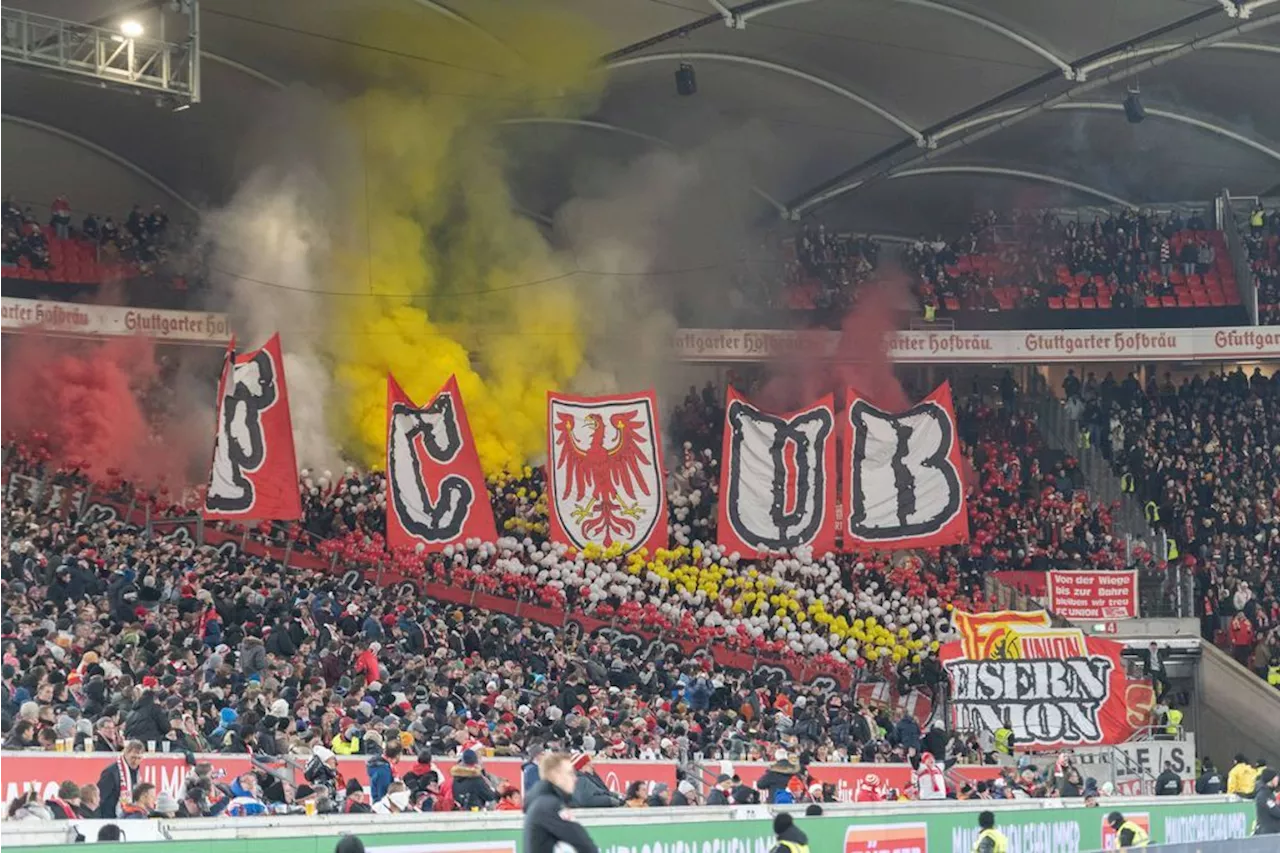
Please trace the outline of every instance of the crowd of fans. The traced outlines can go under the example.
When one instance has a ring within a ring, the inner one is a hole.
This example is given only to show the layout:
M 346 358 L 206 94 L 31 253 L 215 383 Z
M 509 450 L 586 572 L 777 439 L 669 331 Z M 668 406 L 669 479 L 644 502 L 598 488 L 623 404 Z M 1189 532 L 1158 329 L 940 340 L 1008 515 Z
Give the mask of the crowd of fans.
M 1255 280 L 1258 293 L 1259 323 L 1265 325 L 1280 325 L 1280 209 L 1267 210 L 1258 203 L 1250 212 L 1247 223 L 1242 223 L 1241 233 Z
M 1011 214 L 975 214 L 967 232 L 954 240 L 918 240 L 903 253 L 904 265 L 916 278 L 915 287 L 921 302 L 938 310 L 1003 310 L 1061 307 L 1065 304 L 1124 309 L 1147 305 L 1149 300 L 1200 292 L 1226 294 L 1222 300 L 1229 303 L 1230 262 L 1221 233 L 1210 230 L 1200 213 L 1183 214 L 1176 210 L 1164 216 L 1148 210 L 1122 210 L 1087 222 L 1062 218 L 1053 211 L 1015 211 Z
M 18 499 L 4 509 L 3 712 L 5 750 L 52 749 L 59 743 L 123 752 L 98 783 L 96 812 L 113 818 L 131 809 L 164 814 L 250 813 L 265 807 L 390 811 L 510 804 L 514 794 L 483 769 L 486 756 L 532 757 L 547 748 L 581 755 L 580 778 L 589 779 L 592 759 L 771 760 L 796 799 L 816 797 L 800 769 L 814 762 L 912 762 L 921 778 L 934 779 L 934 766 L 989 759 L 991 745 L 920 724 L 903 712 L 858 702 L 848 693 L 726 668 L 659 643 L 642 655 L 611 641 L 430 600 L 399 587 L 344 583 L 339 572 L 273 569 L 271 560 L 144 536 L 121 521 L 68 516 Z M 587 549 L 577 558 L 548 543 L 542 472 L 528 467 L 491 482 L 501 538 L 417 560 L 428 579 L 591 615 L 675 638 L 723 644 L 759 655 L 813 661 L 858 680 L 887 680 L 898 694 L 932 693 L 943 680 L 936 649 L 949 637 L 952 606 L 982 606 L 981 575 L 996 568 L 1062 565 L 1121 567 L 1127 555 L 1112 535 L 1110 509 L 1083 498 L 1074 461 L 1047 450 L 1008 376 L 998 403 L 973 393 L 958 401 L 961 435 L 977 478 L 970 503 L 971 545 L 892 559 L 798 553 L 749 563 L 725 554 L 713 543 L 723 394 L 715 388 L 693 389 L 671 418 L 670 503 L 673 546 L 647 558 Z M 382 474 L 346 472 L 301 472 L 305 517 L 299 525 L 250 532 L 348 561 L 380 550 L 385 520 Z M 217 780 L 197 766 L 172 804 L 136 783 L 127 767 L 145 751 L 141 744 L 166 744 L 171 751 L 245 753 L 305 768 L 297 786 L 267 766 L 236 780 Z M 32 447 L 11 445 L 8 470 L 73 482 L 80 474 L 48 471 Z M 1263 625 L 1276 625 L 1275 592 L 1265 574 L 1246 610 Z M 340 778 L 336 755 L 367 755 L 371 790 Z M 1265 546 L 1225 565 L 1270 566 L 1278 533 L 1269 515 Z M 1205 420 L 1207 427 L 1259 411 L 1246 394 Z M 1130 393 L 1087 386 L 1079 395 L 1132 407 Z M 684 781 L 658 803 L 696 801 L 693 780 Z M 1232 432 L 1233 447 L 1273 446 L 1272 433 L 1243 440 Z M 1012 795 L 993 786 L 951 792 L 965 797 Z M 1062 790 L 1030 771 L 1031 791 Z M 635 791 L 608 804 L 653 798 L 654 791 Z M 1257 483 L 1280 484 L 1254 461 Z M 1214 548 L 1245 548 L 1205 533 Z M 1124 458 L 1139 459 L 1125 432 Z M 606 796 L 589 780 L 582 796 Z M 458 761 L 445 773 L 432 757 Z M 1221 468 L 1236 486 L 1248 482 Z
M 813 226 L 806 224 L 784 246 L 784 281 L 791 307 L 814 309 L 842 315 L 851 308 L 856 298 L 858 285 L 868 280 L 878 267 L 881 245 L 869 236 L 829 232 L 824 225 Z
M 158 204 L 146 212 L 135 204 L 120 224 L 110 215 L 103 217 L 88 211 L 77 225 L 68 197 L 60 194 L 51 204 L 49 221 L 43 226 L 31 206 L 22 207 L 12 196 L 6 197 L 1 210 L 3 222 L 3 264 L 14 266 L 23 265 L 36 270 L 49 270 L 55 267 L 67 244 L 93 247 L 96 257 L 104 264 L 123 262 L 135 265 L 138 272 L 146 273 L 165 257 L 170 237 L 169 217 Z
M 1204 637 L 1229 647 L 1238 660 L 1280 688 L 1280 600 L 1277 596 L 1280 559 L 1280 372 L 1266 377 L 1258 367 L 1249 376 L 1239 367 L 1231 373 L 1187 378 L 1176 384 L 1168 373 L 1161 381 L 1153 374 L 1144 386 L 1132 375 L 1118 383 L 1109 373 L 1100 383 L 1092 373 L 1082 382 L 1072 372 L 1063 386 L 1069 407 L 1091 433 L 1124 486 L 1143 503 L 1147 519 L 1171 540 L 1170 555 L 1194 570 Z
M 1223 233 L 1213 230 L 1200 212 L 1125 210 L 1086 218 L 1065 218 L 1055 211 L 1019 210 L 1004 214 L 993 211 L 974 214 L 967 230 L 954 239 L 923 237 L 903 246 L 898 259 L 912 278 L 912 289 L 928 319 L 946 312 L 1084 307 L 1125 309 L 1176 305 L 1202 307 L 1238 304 L 1239 298 Z M 785 290 L 790 307 L 845 312 L 856 301 L 859 284 L 874 277 L 884 248 L 872 237 L 828 231 L 824 225 L 806 225 L 783 245 Z M 1270 296 L 1276 290 L 1276 250 L 1280 216 L 1264 216 L 1264 228 L 1254 230 L 1255 267 Z M 1270 317 L 1278 299 L 1263 299 Z

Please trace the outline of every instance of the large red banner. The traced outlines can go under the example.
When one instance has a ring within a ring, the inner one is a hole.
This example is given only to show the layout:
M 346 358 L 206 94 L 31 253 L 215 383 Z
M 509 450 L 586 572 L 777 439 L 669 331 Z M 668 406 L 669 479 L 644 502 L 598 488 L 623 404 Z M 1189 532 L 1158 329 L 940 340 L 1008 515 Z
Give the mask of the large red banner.
M 216 429 L 212 462 L 203 515 L 208 519 L 293 521 L 301 518 L 301 504 L 287 388 L 279 337 L 277 333 L 259 350 L 236 354 L 234 338 L 228 349 L 218 388 Z
M 1138 573 L 1132 570 L 1122 571 L 1051 571 L 1047 572 L 1048 608 L 1055 614 L 1069 620 L 1110 620 L 1138 618 Z
M 578 397 L 549 392 L 547 400 L 548 432 L 547 492 L 551 540 L 578 550 L 591 543 L 606 548 L 621 545 L 627 553 L 642 548 L 651 553 L 668 544 L 667 511 L 656 393 L 649 391 L 637 394 L 594 397 Z
M 4 752 L 3 757 L 4 775 L 3 794 L 5 805 L 26 790 L 37 790 L 42 800 L 55 795 L 61 781 L 72 781 L 79 785 L 96 783 L 103 770 L 114 765 L 115 753 L 68 753 Z M 594 769 L 614 792 L 622 794 L 633 781 L 643 781 L 649 784 L 664 783 L 673 791 L 676 785 L 676 766 L 674 762 L 650 761 L 596 761 Z M 160 791 L 176 796 L 183 781 L 190 769 L 181 754 L 153 753 L 145 757 L 140 769 L 140 780 L 156 785 Z M 198 755 L 197 760 L 210 762 L 216 770 L 224 770 L 226 782 L 254 768 L 248 755 Z M 518 759 L 490 758 L 485 760 L 483 766 L 488 773 L 520 789 L 522 785 L 522 761 Z M 347 779 L 357 779 L 367 787 L 367 756 L 338 758 L 339 772 Z M 265 765 L 288 778 L 294 772 L 299 782 L 304 760 L 292 767 L 268 760 Z M 434 763 L 439 771 L 446 774 L 456 762 L 452 759 L 436 759 Z M 398 776 L 408 770 L 414 761 L 406 758 L 393 768 Z
M 844 520 L 842 534 L 844 550 L 874 549 L 883 550 L 935 547 L 967 542 L 969 535 L 962 470 L 962 456 L 950 386 L 945 382 L 928 397 L 904 413 L 888 413 L 870 404 L 855 388 L 847 392 L 842 426 L 843 432 L 842 459 Z
M 1084 635 L 1078 628 L 1053 628 L 1047 611 L 1001 611 L 974 615 L 958 611 L 953 615 L 960 639 L 943 645 L 938 653 L 951 680 L 949 703 L 956 729 L 992 732 L 1007 724 L 1020 747 L 1051 749 L 1124 742 L 1147 721 L 1151 689 L 1148 681 L 1130 681 L 1122 656 L 1121 643 Z
M 476 448 L 455 376 L 451 377 L 425 407 L 416 407 L 390 373 L 387 378 L 387 542 L 391 548 L 417 548 L 432 552 L 473 537 L 490 543 L 497 538 L 495 522 Z
M 836 450 L 833 396 L 827 395 L 805 409 L 777 416 L 757 408 L 730 387 L 727 397 L 718 514 L 718 544 L 727 552 L 749 557 L 809 546 L 817 556 L 835 550 L 836 510 Z

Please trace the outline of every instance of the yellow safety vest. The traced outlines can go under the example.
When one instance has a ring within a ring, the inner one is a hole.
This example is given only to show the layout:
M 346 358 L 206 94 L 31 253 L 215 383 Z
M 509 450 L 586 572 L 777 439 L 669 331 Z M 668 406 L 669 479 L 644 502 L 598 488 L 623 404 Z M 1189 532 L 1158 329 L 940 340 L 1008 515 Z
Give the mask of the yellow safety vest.
M 1259 228 L 1263 227 L 1264 223 L 1264 212 L 1261 210 L 1256 210 L 1251 213 L 1250 224 L 1252 227 Z
M 1269 666 L 1267 680 L 1270 685 L 1275 686 L 1280 686 L 1280 665 Z
M 1010 755 L 1012 751 L 1010 742 L 1013 734 L 1012 730 L 1007 728 L 1002 727 L 994 732 L 994 748 L 996 752 Z
M 1166 561 L 1171 562 L 1179 558 L 1180 553 L 1175 540 L 1169 537 L 1166 541 Z
M 973 848 L 973 853 L 978 853 L 979 848 L 983 839 L 988 838 L 992 839 L 994 846 L 994 853 L 1007 853 L 1008 847 L 1008 841 L 1005 835 L 998 830 L 994 829 L 982 829 L 975 840 Z
M 1171 709 L 1167 715 L 1167 720 L 1166 733 L 1175 737 L 1178 733 L 1184 716 L 1182 711 L 1175 709 Z
M 1129 821 L 1125 821 L 1117 831 L 1116 840 L 1116 849 L 1130 849 L 1147 846 L 1149 841 L 1149 835 L 1141 826 Z M 1120 833 L 1127 829 L 1133 833 L 1133 843 L 1127 848 L 1121 846 L 1119 839 Z
M 932 303 L 927 302 L 924 306 L 924 317 L 925 321 L 931 323 L 935 321 L 936 315 L 936 306 Z
M 808 845 L 801 844 L 785 840 L 778 839 L 778 843 L 792 853 L 810 853 L 810 849 Z
M 340 755 L 351 755 L 360 754 L 360 741 L 358 737 L 349 741 L 345 741 L 340 734 L 334 736 L 331 742 L 331 748 L 334 753 Z
M 1079 433 L 1078 442 L 1079 447 L 1083 449 L 1089 449 L 1091 446 L 1091 432 L 1087 429 L 1081 429 Z
M 1154 524 L 1160 522 L 1160 515 L 1158 505 L 1153 501 L 1148 501 L 1144 507 L 1144 515 L 1149 523 Z

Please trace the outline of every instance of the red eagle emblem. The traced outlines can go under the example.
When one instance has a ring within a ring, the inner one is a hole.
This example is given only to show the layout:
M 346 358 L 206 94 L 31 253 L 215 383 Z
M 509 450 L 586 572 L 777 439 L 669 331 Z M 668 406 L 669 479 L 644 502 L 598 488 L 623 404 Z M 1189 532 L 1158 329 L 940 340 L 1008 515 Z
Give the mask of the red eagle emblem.
M 574 504 L 571 516 L 579 524 L 584 538 L 597 539 L 607 548 L 619 540 L 628 541 L 636 536 L 637 521 L 643 518 L 644 510 L 637 501 L 637 492 L 645 496 L 651 494 L 641 471 L 651 463 L 643 446 L 648 443 L 644 433 L 645 421 L 637 417 L 637 410 L 611 414 L 609 423 L 616 432 L 616 439 L 607 447 L 604 417 L 594 413 L 584 416 L 591 433 L 587 447 L 580 447 L 574 436 L 576 420 L 573 414 L 560 412 L 555 427 L 558 456 L 557 467 L 563 470 L 565 483 L 561 500 Z

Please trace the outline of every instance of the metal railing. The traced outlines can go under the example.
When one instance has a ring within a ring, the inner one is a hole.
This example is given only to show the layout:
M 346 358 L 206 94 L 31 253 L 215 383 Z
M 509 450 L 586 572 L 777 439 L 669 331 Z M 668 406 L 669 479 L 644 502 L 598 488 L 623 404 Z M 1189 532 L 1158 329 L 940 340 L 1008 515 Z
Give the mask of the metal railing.
M 1239 224 L 1229 191 L 1224 189 L 1220 195 L 1222 212 L 1221 227 L 1225 234 L 1227 247 L 1230 254 L 1240 297 L 1248 313 L 1252 325 L 1259 324 L 1259 305 L 1257 284 L 1250 265 L 1248 253 L 1240 234 Z

